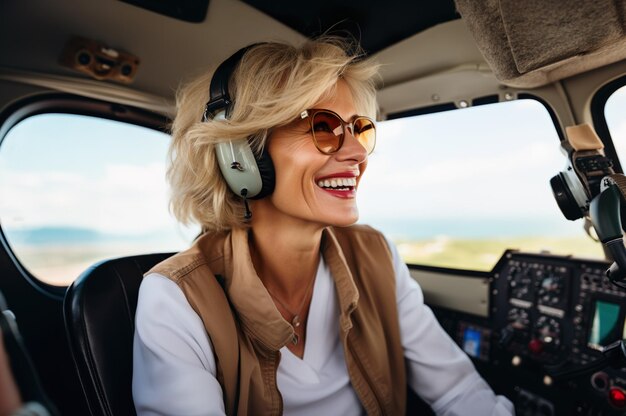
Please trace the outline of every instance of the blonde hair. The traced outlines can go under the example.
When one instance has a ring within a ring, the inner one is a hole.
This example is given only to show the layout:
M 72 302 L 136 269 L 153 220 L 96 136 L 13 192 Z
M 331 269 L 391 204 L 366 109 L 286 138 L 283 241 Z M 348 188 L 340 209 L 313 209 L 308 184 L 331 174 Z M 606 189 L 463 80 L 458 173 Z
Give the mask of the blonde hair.
M 307 41 L 299 47 L 278 43 L 264 43 L 253 47 L 245 53 L 230 79 L 229 91 L 234 103 L 229 120 L 212 120 L 201 122 L 213 71 L 204 74 L 181 88 L 177 95 L 177 115 L 172 125 L 172 141 L 169 152 L 169 164 L 167 176 L 171 189 L 170 208 L 178 220 L 185 224 L 192 222 L 199 223 L 205 231 L 218 231 L 247 226 L 243 218 L 244 209 L 243 200 L 232 192 L 221 175 L 214 150 L 215 143 L 250 138 L 255 151 L 260 151 L 265 144 L 270 129 L 287 124 L 292 121 L 303 111 L 310 108 L 333 92 L 338 80 L 344 79 L 352 93 L 357 113 L 375 118 L 377 110 L 375 80 L 379 65 L 364 59 L 359 47 L 342 39 L 330 37 Z

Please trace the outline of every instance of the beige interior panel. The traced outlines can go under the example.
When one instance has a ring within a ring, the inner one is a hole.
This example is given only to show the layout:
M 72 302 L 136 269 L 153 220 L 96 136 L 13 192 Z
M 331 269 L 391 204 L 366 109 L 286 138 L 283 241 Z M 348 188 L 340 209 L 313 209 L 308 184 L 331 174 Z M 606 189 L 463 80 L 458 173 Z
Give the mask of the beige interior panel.
M 375 54 L 374 59 L 381 63 L 381 73 L 384 83 L 383 87 L 388 87 L 433 74 L 442 72 L 461 65 L 467 64 L 480 65 L 486 63 L 473 40 L 472 36 L 464 22 L 459 19 L 440 24 L 412 36 L 389 47 Z
M 57 75 L 85 76 L 76 71 L 60 66 L 57 62 L 66 43 L 71 36 L 78 36 L 102 42 L 115 49 L 120 49 L 138 56 L 141 62 L 135 80 L 131 86 L 135 89 L 171 99 L 180 82 L 218 64 L 241 47 L 260 41 L 279 40 L 296 43 L 304 40 L 304 36 L 243 2 L 232 0 L 210 0 L 206 21 L 195 24 L 191 24 L 139 8 L 123 2 L 111 0 L 90 1 L 74 0 L 31 0 L 29 1 L 1 1 L 0 16 L 12 16 L 0 23 L 0 66 L 13 69 L 33 71 Z
M 425 77 L 383 88 L 378 91 L 378 100 L 382 115 L 420 107 L 465 100 L 471 102 L 472 98 L 495 94 L 504 95 L 507 91 L 506 87 L 502 87 L 493 74 L 486 66 L 474 65 L 464 65 Z
M 411 275 L 420 285 L 424 294 L 424 299 L 427 304 L 446 308 L 487 318 L 489 309 L 489 283 L 488 279 L 474 278 L 466 276 L 417 270 L 410 270 Z

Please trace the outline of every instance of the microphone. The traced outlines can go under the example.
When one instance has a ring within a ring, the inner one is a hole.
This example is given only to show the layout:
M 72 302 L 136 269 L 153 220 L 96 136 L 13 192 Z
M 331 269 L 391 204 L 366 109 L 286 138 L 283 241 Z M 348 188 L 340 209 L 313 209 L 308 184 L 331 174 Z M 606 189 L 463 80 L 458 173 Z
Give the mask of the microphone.
M 248 221 L 252 218 L 252 212 L 250 211 L 247 199 L 248 190 L 244 187 L 241 191 L 241 197 L 242 195 L 244 201 L 245 209 L 244 219 Z

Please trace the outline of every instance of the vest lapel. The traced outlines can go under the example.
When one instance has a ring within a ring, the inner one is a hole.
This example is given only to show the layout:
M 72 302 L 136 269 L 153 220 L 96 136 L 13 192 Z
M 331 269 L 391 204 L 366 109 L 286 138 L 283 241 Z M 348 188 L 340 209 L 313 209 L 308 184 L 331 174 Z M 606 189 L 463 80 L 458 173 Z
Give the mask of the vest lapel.
M 247 229 L 234 229 L 231 234 L 231 242 L 230 247 L 225 247 L 225 259 L 232 257 L 232 261 L 226 261 L 226 288 L 229 298 L 237 313 L 243 329 L 264 346 L 271 351 L 277 351 L 292 340 L 294 331 L 292 327 L 282 316 L 274 304 L 270 296 L 255 271 L 249 250 Z
M 330 228 L 326 228 L 323 233 L 322 252 L 325 260 L 333 277 L 338 296 L 340 311 L 340 330 L 347 332 L 352 326 L 352 322 L 350 316 L 357 306 L 359 298 L 359 294 L 354 282 L 353 277 L 340 246 L 334 234 Z

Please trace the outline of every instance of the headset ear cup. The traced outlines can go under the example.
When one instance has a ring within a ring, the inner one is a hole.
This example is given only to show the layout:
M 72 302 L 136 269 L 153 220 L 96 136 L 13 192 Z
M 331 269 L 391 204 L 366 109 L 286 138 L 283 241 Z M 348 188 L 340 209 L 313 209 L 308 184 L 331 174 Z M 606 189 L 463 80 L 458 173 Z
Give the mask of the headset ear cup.
M 265 197 L 269 195 L 274 191 L 275 185 L 275 172 L 272 160 L 267 150 L 267 146 L 265 146 L 261 154 L 257 156 L 255 152 L 255 158 L 261 179 L 262 183 L 262 187 L 260 192 L 255 196 L 250 199 L 260 199 Z
M 567 219 L 573 221 L 583 217 L 584 213 L 574 195 L 573 195 L 567 180 L 562 171 L 551 179 L 550 182 L 553 194 L 559 208 Z

